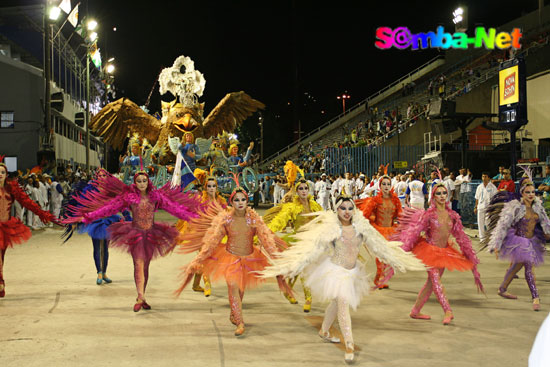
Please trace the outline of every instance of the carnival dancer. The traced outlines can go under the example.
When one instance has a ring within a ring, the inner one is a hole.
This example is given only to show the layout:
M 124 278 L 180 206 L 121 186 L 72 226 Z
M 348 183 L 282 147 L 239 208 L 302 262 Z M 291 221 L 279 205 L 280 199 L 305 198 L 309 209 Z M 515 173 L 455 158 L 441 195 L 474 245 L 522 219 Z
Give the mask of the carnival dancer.
M 391 235 L 395 232 L 397 218 L 402 213 L 401 203 L 391 186 L 391 179 L 386 173 L 378 180 L 379 189 L 378 194 L 373 197 L 356 201 L 357 208 L 361 211 L 366 219 L 368 219 L 375 229 L 382 234 L 385 238 L 389 240 Z M 380 289 L 388 288 L 388 285 L 380 282 L 387 270 L 387 265 L 383 263 L 377 258 L 376 261 L 377 271 L 374 280 L 374 284 Z
M 7 180 L 8 174 L 8 170 L 6 164 L 2 162 L 4 157 L 0 155 L 0 298 L 5 296 L 5 282 L 3 274 L 3 270 L 6 250 L 10 247 L 25 242 L 30 239 L 31 235 L 29 228 L 22 223 L 19 218 L 11 216 L 11 208 L 15 200 L 19 202 L 22 206 L 39 217 L 42 222 L 47 223 L 51 222 L 58 223 L 56 218 L 49 212 L 42 210 L 38 204 L 31 200 L 19 185 L 18 180 Z
M 360 211 L 355 210 L 355 205 L 351 197 L 339 196 L 336 201 L 336 212 L 326 211 L 309 215 L 319 214 L 316 218 L 302 227 L 294 236 L 295 244 L 274 260 L 272 265 L 261 272 L 261 276 L 266 278 L 281 275 L 288 277 L 303 274 L 316 299 L 328 302 L 319 336 L 327 342 L 340 343 L 340 339 L 330 335 L 329 329 L 337 318 L 345 343 L 345 361 L 349 363 L 354 360 L 354 343 L 349 308 L 356 310 L 362 298 L 369 290 L 369 279 L 364 266 L 358 259 L 361 245 L 365 244 L 368 250 L 398 271 L 415 270 L 425 270 L 424 266 L 413 256 L 400 249 L 401 242 L 389 242 L 369 224 Z
M 303 214 L 322 211 L 322 207 L 317 203 L 309 192 L 309 187 L 305 179 L 300 179 L 291 191 L 294 194 L 287 200 L 275 207 L 267 211 L 263 218 L 270 230 L 274 232 L 282 232 L 286 227 L 289 222 L 293 228 L 294 234 L 302 226 L 314 218 L 310 216 L 304 216 Z M 305 300 L 303 308 L 304 312 L 310 312 L 311 308 L 312 299 L 310 290 L 304 283 L 303 277 L 299 276 L 304 292 Z M 291 304 L 297 304 L 296 299 L 290 294 L 285 293 L 284 295 Z M 292 288 L 296 281 L 296 278 L 289 282 Z M 285 236 L 286 242 L 291 242 L 290 238 Z
M 239 337 L 245 332 L 245 326 L 242 314 L 242 302 L 245 290 L 255 287 L 264 280 L 253 272 L 264 269 L 268 264 L 268 256 L 272 257 L 281 250 L 276 245 L 285 246 L 284 242 L 271 232 L 262 219 L 253 209 L 247 207 L 248 194 L 242 187 L 237 186 L 230 196 L 231 210 L 225 210 L 215 201 L 210 202 L 209 206 L 198 219 L 193 219 L 189 224 L 189 230 L 184 234 L 181 249 L 188 254 L 200 249 L 199 253 L 192 262 L 182 268 L 182 284 L 176 292 L 178 296 L 191 280 L 194 274 L 201 271 L 213 281 L 224 278 L 228 287 L 228 297 L 231 310 L 230 321 L 237 326 L 234 334 Z M 284 292 L 293 293 L 282 277 L 278 277 L 279 288 Z M 258 246 L 254 246 L 254 236 L 257 236 L 267 256 L 261 250 Z M 223 244 L 222 239 L 227 235 L 227 242 Z
M 538 266 L 544 262 L 545 244 L 546 240 L 550 239 L 550 221 L 539 198 L 535 194 L 535 187 L 531 175 L 530 169 L 522 167 L 527 175 L 521 180 L 519 194 L 503 191 L 496 194 L 493 198 L 487 212 L 489 219 L 489 230 L 486 236 L 489 251 L 497 253 L 498 258 L 512 262 L 506 273 L 503 281 L 498 289 L 498 293 L 502 298 L 517 299 L 517 296 L 508 293 L 507 289 L 517 272 L 523 267 L 525 268 L 525 278 L 531 293 L 534 311 L 540 310 L 540 301 L 532 266 Z
M 108 229 L 110 225 L 124 220 L 131 221 L 132 217 L 128 211 L 124 210 L 121 215 L 117 214 L 111 215 L 107 217 L 98 219 L 88 224 L 79 223 L 76 227 L 79 233 L 87 233 L 92 240 L 93 248 L 93 256 L 97 274 L 96 284 L 100 286 L 103 282 L 109 284 L 113 282 L 107 275 L 107 271 L 109 255 L 109 248 Z M 112 197 L 114 200 L 117 194 L 121 194 L 126 189 L 126 185 L 121 182 L 115 185 L 118 179 L 101 167 L 96 173 L 96 179 L 89 182 L 80 181 L 76 184 L 76 188 L 66 207 L 65 218 L 75 217 L 74 208 L 79 206 L 77 198 L 91 190 L 95 192 L 99 180 L 106 179 L 109 175 L 111 182 L 111 188 L 118 187 L 118 190 L 111 189 Z M 66 237 L 65 242 L 71 238 L 74 229 L 73 225 L 68 225 L 63 236 Z
M 134 176 L 134 184 L 113 198 L 112 191 L 120 189 L 120 182 L 109 176 L 97 182 L 97 191 L 89 191 L 78 197 L 77 202 L 82 206 L 71 208 L 76 216 L 63 221 L 67 223 L 78 222 L 91 223 L 95 220 L 113 215 L 125 209 L 130 209 L 133 218 L 132 222 L 119 222 L 111 224 L 107 231 L 111 246 L 122 248 L 132 255 L 134 266 L 134 276 L 137 293 L 137 298 L 133 310 L 137 312 L 142 309 L 148 310 L 152 307 L 146 302 L 145 293 L 148 280 L 149 266 L 151 260 L 159 256 L 164 256 L 171 252 L 177 243 L 179 232 L 171 225 L 154 221 L 154 213 L 161 208 L 179 219 L 188 220 L 197 216 L 197 212 L 203 207 L 197 195 L 184 193 L 179 188 L 171 189 L 168 184 L 159 189 L 155 189 L 146 171 L 140 170 Z
M 213 176 L 208 176 L 203 180 L 198 176 L 199 181 L 204 181 L 204 189 L 201 197 L 203 203 L 207 204 L 213 201 L 217 202 L 223 209 L 227 209 L 227 200 L 219 193 L 217 179 Z M 197 292 L 203 292 L 206 297 L 211 296 L 211 283 L 207 275 L 199 272 L 195 274 L 192 289 Z M 188 230 L 188 222 L 180 219 L 176 224 L 176 228 L 183 234 Z M 204 284 L 204 288 L 200 286 L 201 277 L 203 278 Z
M 484 291 L 477 268 L 479 262 L 469 238 L 464 232 L 460 217 L 457 213 L 451 210 L 446 200 L 447 190 L 441 180 L 433 188 L 433 195 L 430 207 L 426 210 L 419 210 L 411 208 L 405 208 L 403 215 L 399 218 L 400 223 L 393 238 L 401 240 L 403 244 L 402 248 L 406 251 L 412 251 L 428 268 L 428 279 L 419 293 L 416 301 L 410 313 L 410 318 L 428 320 L 431 316 L 419 313 L 430 296 L 434 292 L 445 313 L 443 321 L 444 326 L 450 324 L 454 317 L 452 310 L 441 283 L 441 278 L 445 269 L 462 271 L 471 270 L 478 290 Z M 462 253 L 454 249 L 449 240 L 450 235 L 454 237 Z M 425 236 L 420 236 L 423 231 Z

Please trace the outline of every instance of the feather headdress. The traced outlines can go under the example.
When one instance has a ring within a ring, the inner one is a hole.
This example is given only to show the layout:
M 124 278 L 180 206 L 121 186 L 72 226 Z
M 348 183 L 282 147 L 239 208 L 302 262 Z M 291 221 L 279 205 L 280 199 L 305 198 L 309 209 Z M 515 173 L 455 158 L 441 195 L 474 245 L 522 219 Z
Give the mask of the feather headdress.
M 532 176 L 532 172 L 530 167 L 526 165 L 518 165 L 518 166 L 524 173 L 522 178 L 519 183 L 520 187 L 519 192 L 522 193 L 524 189 L 528 186 L 534 186 L 534 184 Z

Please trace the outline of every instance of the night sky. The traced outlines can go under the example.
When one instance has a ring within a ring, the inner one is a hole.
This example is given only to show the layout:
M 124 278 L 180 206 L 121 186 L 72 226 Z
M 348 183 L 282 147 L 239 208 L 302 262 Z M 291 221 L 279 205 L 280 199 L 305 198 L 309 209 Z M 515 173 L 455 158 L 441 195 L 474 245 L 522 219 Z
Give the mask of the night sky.
M 295 0 L 259 1 L 155 1 L 83 0 L 80 9 L 81 18 L 87 13 L 99 21 L 99 45 L 104 57 L 115 57 L 117 97 L 125 96 L 139 104 L 144 104 L 160 70 L 171 65 L 178 55 L 190 56 L 206 79 L 206 89 L 201 101 L 205 101 L 207 114 L 227 92 L 243 90 L 267 105 L 265 114 L 268 131 L 282 130 L 287 133 L 273 135 L 278 141 L 266 145 L 266 154 L 289 143 L 292 139 L 294 96 L 296 92 L 302 129 L 306 132 L 324 123 L 342 111 L 342 103 L 335 98 L 345 92 L 352 96 L 346 106 L 352 106 L 440 53 L 436 50 L 411 51 L 379 50 L 374 46 L 376 28 L 382 26 L 408 26 L 413 33 L 435 30 L 438 25 L 444 25 L 448 32 L 454 33 L 451 13 L 459 5 L 468 5 L 470 26 L 480 23 L 486 27 L 496 27 L 537 8 L 538 0 L 512 1 L 507 0 L 467 1 L 350 1 L 346 0 L 321 2 Z M 153 112 L 161 109 L 157 83 L 148 108 Z M 246 123 L 256 125 L 255 119 Z M 18 1 L 23 4 L 37 1 Z

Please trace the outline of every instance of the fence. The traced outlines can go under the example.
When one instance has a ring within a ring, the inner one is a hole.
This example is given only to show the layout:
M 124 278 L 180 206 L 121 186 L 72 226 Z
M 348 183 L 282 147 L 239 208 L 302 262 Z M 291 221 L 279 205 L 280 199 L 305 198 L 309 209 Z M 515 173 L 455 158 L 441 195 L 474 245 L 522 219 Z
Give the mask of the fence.
M 409 164 L 399 170 L 403 170 L 410 168 L 423 156 L 423 146 L 375 146 L 373 147 L 335 148 L 327 148 L 325 152 L 326 160 L 326 172 L 329 174 L 342 174 L 346 172 L 356 173 L 361 172 L 370 175 L 377 171 L 381 164 L 385 165 L 389 163 L 389 171 L 393 170 L 393 162 L 398 161 L 405 161 Z

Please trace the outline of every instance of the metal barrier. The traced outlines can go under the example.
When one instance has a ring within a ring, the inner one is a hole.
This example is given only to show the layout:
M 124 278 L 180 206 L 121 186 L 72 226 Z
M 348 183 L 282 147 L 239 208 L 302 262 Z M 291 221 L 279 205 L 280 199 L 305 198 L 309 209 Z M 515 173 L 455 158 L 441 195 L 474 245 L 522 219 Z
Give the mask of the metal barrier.
M 343 174 L 346 172 L 357 173 L 361 172 L 370 176 L 377 171 L 380 165 L 384 165 L 389 163 L 388 171 L 403 171 L 415 164 L 423 155 L 423 146 L 376 146 L 372 147 L 364 146 L 366 147 L 344 148 L 328 148 L 325 150 L 326 162 L 326 172 L 329 174 Z M 397 169 L 393 169 L 393 163 L 397 161 L 406 161 L 408 166 Z

